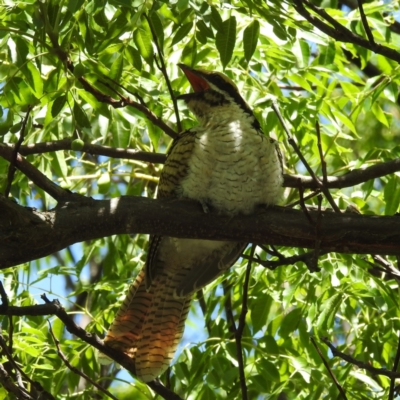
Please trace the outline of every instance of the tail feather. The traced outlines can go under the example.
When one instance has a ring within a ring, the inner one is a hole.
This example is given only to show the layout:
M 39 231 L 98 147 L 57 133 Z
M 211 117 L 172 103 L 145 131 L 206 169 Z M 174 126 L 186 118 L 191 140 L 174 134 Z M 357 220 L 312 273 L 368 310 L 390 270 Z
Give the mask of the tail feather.
M 146 292 L 145 277 L 145 270 L 143 269 L 129 289 L 128 293 L 109 330 L 105 339 L 105 343 L 114 348 L 121 350 L 133 358 L 135 362 L 136 374 L 140 379 L 146 382 L 153 380 L 167 369 L 173 357 L 184 330 L 184 326 L 190 306 L 191 297 L 175 297 L 174 277 L 166 273 L 160 273 L 152 282 L 150 289 Z

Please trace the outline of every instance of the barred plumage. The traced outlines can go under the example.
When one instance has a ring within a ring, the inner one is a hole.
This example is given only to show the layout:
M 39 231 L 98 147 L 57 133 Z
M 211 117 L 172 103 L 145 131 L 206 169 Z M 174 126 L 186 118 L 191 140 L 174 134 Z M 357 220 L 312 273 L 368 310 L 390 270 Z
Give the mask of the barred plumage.
M 198 126 L 181 134 L 172 145 L 160 178 L 158 197 L 189 198 L 200 201 L 205 209 L 209 206 L 223 214 L 233 216 L 241 213 L 250 214 L 258 204 L 276 204 L 280 198 L 282 182 L 282 163 L 277 143 L 262 133 L 258 122 L 249 107 L 238 92 L 234 83 L 220 73 L 197 70 L 181 65 L 195 92 L 180 96 L 200 122 Z M 105 338 L 106 343 L 125 352 L 135 360 L 136 373 L 139 378 L 147 382 L 155 378 L 167 368 L 172 359 L 183 332 L 185 322 L 193 293 L 206 285 L 232 266 L 240 256 L 247 243 L 186 239 L 152 236 L 150 243 L 146 265 L 132 285 Z

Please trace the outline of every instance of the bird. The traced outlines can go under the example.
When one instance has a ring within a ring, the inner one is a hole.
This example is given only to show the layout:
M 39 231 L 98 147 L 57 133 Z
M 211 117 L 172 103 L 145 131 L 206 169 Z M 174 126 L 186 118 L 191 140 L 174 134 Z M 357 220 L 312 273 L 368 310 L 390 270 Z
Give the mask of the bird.
M 187 198 L 198 201 L 205 213 L 211 211 L 231 217 L 240 214 L 251 214 L 258 205 L 274 205 L 280 202 L 282 194 L 283 172 L 283 160 L 278 142 L 263 133 L 259 122 L 232 80 L 220 72 L 193 68 L 179 63 L 194 92 L 180 95 L 176 98 L 185 102 L 188 109 L 198 119 L 198 125 L 179 134 L 168 151 L 166 161 L 160 176 L 157 197 L 173 199 Z M 145 383 L 155 379 L 167 369 L 173 358 L 177 347 L 182 337 L 193 294 L 217 278 L 236 262 L 249 243 L 243 242 L 219 241 L 180 238 L 152 235 L 149 240 L 149 246 L 145 265 L 131 286 L 104 339 L 106 345 L 124 352 L 134 360 L 136 376 Z

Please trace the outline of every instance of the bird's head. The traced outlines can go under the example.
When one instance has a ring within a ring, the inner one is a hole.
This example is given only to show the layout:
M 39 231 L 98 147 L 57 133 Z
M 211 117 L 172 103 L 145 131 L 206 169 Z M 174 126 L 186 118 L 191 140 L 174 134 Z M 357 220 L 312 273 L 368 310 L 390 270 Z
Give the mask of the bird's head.
M 234 112 L 241 112 L 253 119 L 258 124 L 255 119 L 252 111 L 240 94 L 237 87 L 233 81 L 222 73 L 198 69 L 194 69 L 183 64 L 179 64 L 179 66 L 185 74 L 195 92 L 178 96 L 178 99 L 184 100 L 192 113 L 201 121 L 207 119 L 211 116 L 215 115 L 216 111 L 220 107 L 228 107 Z

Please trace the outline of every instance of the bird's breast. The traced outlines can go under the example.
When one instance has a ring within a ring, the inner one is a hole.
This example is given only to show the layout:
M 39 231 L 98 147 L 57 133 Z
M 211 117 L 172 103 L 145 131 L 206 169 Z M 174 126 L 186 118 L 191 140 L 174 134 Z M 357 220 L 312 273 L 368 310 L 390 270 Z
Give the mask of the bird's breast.
M 188 163 L 188 173 L 181 183 L 182 196 L 191 198 L 206 202 L 221 212 L 231 215 L 242 213 L 251 213 L 257 204 L 274 204 L 278 202 L 281 194 L 282 178 L 282 169 L 277 152 L 276 143 L 260 133 L 248 121 L 233 120 L 213 124 L 211 120 L 206 124 L 197 128 L 193 151 Z

